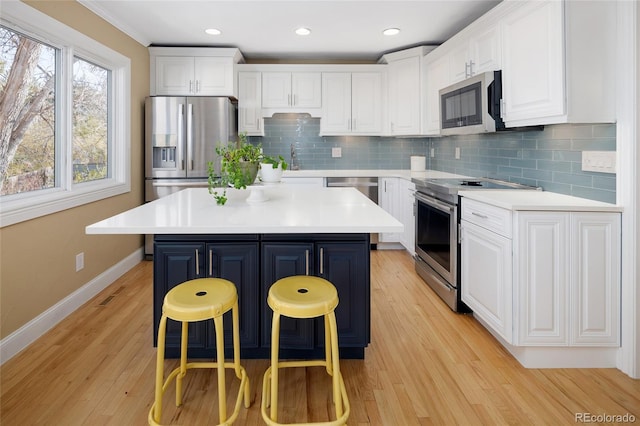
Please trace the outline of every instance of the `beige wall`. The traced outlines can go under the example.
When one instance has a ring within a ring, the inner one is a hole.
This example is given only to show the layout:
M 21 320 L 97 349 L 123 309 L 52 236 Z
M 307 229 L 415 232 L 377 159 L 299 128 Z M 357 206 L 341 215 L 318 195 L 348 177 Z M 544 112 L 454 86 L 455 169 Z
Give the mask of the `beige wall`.
M 0 229 L 0 338 L 4 338 L 57 303 L 142 246 L 142 236 L 110 236 L 84 235 L 85 226 L 141 204 L 143 200 L 143 111 L 144 99 L 149 93 L 149 57 L 147 48 L 138 43 L 98 17 L 75 1 L 23 1 L 61 22 L 81 32 L 131 59 L 131 167 L 132 189 L 129 193 Z M 75 273 L 75 255 L 84 251 L 85 259 L 85 269 Z

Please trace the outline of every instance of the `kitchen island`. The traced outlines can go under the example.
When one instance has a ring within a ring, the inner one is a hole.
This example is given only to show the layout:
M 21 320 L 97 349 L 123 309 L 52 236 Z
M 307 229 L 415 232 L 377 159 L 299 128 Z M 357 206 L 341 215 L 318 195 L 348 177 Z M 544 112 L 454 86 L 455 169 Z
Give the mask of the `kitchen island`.
M 340 302 L 336 309 L 341 355 L 345 358 L 363 358 L 365 349 L 370 340 L 370 232 L 402 232 L 402 224 L 354 188 L 316 188 L 273 185 L 269 186 L 254 186 L 242 191 L 229 188 L 227 205 L 217 206 L 215 200 L 204 188 L 187 189 L 88 226 L 85 231 L 89 234 L 154 234 L 154 340 L 156 335 L 164 296 L 168 290 L 186 280 L 204 277 L 219 277 L 228 279 L 237 285 L 240 304 L 240 332 L 242 356 L 246 358 L 268 358 L 270 347 L 271 310 L 266 303 L 267 290 L 276 280 L 286 276 L 304 274 L 320 276 L 332 282 L 338 290 Z M 323 322 L 317 319 L 283 319 L 281 326 L 281 356 L 289 358 L 319 357 L 323 354 Z M 213 357 L 215 353 L 215 340 L 212 323 L 190 323 L 189 357 Z M 170 321 L 167 332 L 167 356 L 178 357 L 179 325 Z M 231 345 L 230 318 L 225 318 L 225 344 Z M 264 201 L 251 203 L 257 192 Z

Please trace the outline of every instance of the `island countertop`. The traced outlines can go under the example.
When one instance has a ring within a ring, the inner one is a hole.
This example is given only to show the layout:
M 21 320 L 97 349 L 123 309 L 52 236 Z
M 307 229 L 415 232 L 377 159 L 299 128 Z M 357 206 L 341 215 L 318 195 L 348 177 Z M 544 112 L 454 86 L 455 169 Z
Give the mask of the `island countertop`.
M 404 226 L 396 219 L 354 188 L 316 188 L 277 184 L 245 190 L 227 189 L 228 202 L 220 207 L 206 188 L 189 188 L 129 210 L 86 227 L 86 234 L 281 234 L 402 232 Z M 263 191 L 267 201 L 254 203 L 246 202 L 251 191 Z

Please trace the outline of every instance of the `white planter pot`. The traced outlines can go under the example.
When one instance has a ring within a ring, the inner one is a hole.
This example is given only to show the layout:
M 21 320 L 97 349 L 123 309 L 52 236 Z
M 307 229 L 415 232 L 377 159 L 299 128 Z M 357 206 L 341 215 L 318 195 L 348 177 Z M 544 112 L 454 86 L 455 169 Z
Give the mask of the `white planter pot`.
M 260 178 L 263 183 L 277 183 L 281 181 L 283 171 L 281 165 L 274 169 L 272 164 L 261 163 Z

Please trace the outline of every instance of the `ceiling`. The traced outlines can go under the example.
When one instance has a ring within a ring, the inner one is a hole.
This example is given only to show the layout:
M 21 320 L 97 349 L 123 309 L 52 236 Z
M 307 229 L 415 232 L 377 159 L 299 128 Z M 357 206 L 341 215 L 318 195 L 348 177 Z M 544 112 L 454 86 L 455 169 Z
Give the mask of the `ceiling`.
M 374 62 L 384 53 L 418 45 L 440 44 L 500 2 L 500 0 L 400 0 L 375 1 L 355 0 L 207 0 L 182 1 L 176 0 L 77 0 L 82 4 L 145 46 L 210 46 L 239 48 L 247 62 L 264 62 L 273 60 Z M 402 29 L 399 35 L 383 36 L 381 31 L 391 27 Z M 312 31 L 310 35 L 298 36 L 293 31 L 299 27 L 306 27 Z M 223 33 L 216 36 L 204 34 L 206 28 L 217 28 Z

